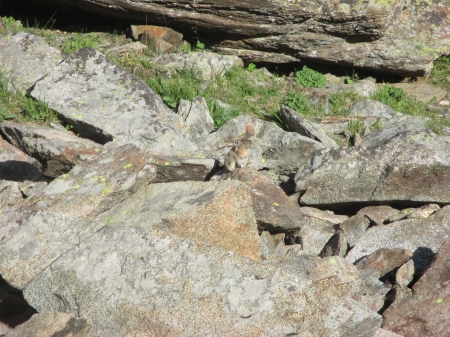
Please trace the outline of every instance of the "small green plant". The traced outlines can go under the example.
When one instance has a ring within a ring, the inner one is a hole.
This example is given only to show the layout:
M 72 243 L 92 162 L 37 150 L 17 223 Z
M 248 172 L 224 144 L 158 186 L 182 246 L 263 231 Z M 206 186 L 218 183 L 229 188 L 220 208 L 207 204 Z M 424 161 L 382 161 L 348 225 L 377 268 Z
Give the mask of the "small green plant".
M 392 108 L 393 110 L 401 112 L 405 114 L 427 117 L 431 116 L 427 109 L 426 104 L 408 97 L 401 88 L 397 88 L 392 86 L 384 86 L 375 93 L 372 97 L 372 99 L 378 100 L 384 103 Z
M 362 121 L 358 120 L 350 120 L 347 124 L 347 128 L 353 136 L 357 133 L 359 134 L 364 126 L 364 124 Z
M 241 111 L 232 107 L 225 107 L 215 100 L 212 100 L 209 105 L 209 108 L 211 116 L 214 121 L 215 127 L 217 129 L 219 128 L 228 121 L 235 117 L 242 115 Z
M 357 83 L 359 80 L 359 75 L 353 71 L 352 76 L 350 77 L 345 78 L 345 84 L 350 84 Z
M 54 120 L 56 120 L 56 113 L 48 107 L 45 103 L 35 100 L 31 98 L 27 98 L 23 113 L 24 113 L 24 119 L 30 121 L 35 121 L 40 122 L 49 123 Z
M 60 49 L 64 52 L 71 54 L 78 50 L 82 48 L 94 47 L 99 43 L 99 38 L 97 34 L 93 33 L 85 34 L 79 33 L 75 33 L 75 35 L 66 38 L 63 42 Z
M 181 52 L 189 53 L 191 50 L 191 46 L 187 43 L 185 43 L 181 45 L 180 48 L 179 48 Z
M 303 85 L 304 87 L 309 88 L 314 88 L 312 87 L 319 88 L 324 87 L 326 83 L 326 79 L 324 75 L 307 67 L 308 66 L 303 66 L 302 70 L 295 73 L 295 81 Z
M 433 84 L 448 90 L 450 85 L 450 56 L 443 56 L 434 62 L 434 66 L 430 74 L 430 78 Z
M 252 72 L 256 70 L 257 68 L 255 64 L 253 63 L 249 63 L 247 67 L 247 70 L 250 72 Z
M 199 40 L 197 40 L 196 44 L 196 48 L 200 50 L 204 50 L 205 48 L 205 44 L 203 43 Z
M 381 119 L 377 119 L 369 128 L 372 132 L 376 131 L 382 128 L 383 127 L 383 123 Z
M 4 120 L 8 120 L 15 119 L 17 116 L 14 114 L 12 114 L 10 113 L 1 106 L 0 107 L 0 123 L 4 121 Z
M 357 93 L 353 91 L 342 91 L 331 95 L 328 101 L 328 104 L 332 115 L 341 116 L 347 116 L 349 113 L 352 105 L 358 101 L 362 99 L 362 96 Z

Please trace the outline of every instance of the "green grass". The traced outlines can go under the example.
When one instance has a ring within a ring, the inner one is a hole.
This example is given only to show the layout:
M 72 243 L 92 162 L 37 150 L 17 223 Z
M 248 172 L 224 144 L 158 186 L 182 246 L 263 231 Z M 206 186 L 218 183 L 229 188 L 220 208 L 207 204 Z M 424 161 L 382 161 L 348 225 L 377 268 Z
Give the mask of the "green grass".
M 433 84 L 444 89 L 448 90 L 450 86 L 450 56 L 443 56 L 434 62 L 434 66 L 430 74 L 430 78 L 432 83 Z
M 60 49 L 64 52 L 71 54 L 78 50 L 82 48 L 92 48 L 96 46 L 99 42 L 99 38 L 97 34 L 93 33 L 86 34 L 80 33 L 75 33 L 74 35 L 69 37 L 65 38 L 62 44 Z
M 295 81 L 296 81 L 304 86 L 304 87 L 309 88 L 320 88 L 326 85 L 326 79 L 324 75 L 307 67 L 308 66 L 303 66 L 302 70 L 295 73 Z

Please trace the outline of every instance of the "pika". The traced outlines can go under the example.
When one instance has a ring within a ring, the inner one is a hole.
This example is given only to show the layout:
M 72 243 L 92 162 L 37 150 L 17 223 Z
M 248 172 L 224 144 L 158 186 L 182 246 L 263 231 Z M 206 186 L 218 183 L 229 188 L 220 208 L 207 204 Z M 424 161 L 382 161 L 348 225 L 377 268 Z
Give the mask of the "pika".
M 244 160 L 248 157 L 250 153 L 250 149 L 252 142 L 250 139 L 244 138 L 239 140 L 236 140 L 235 145 L 228 153 L 225 158 L 224 162 L 225 168 L 229 171 L 234 171 L 237 166 L 241 167 Z

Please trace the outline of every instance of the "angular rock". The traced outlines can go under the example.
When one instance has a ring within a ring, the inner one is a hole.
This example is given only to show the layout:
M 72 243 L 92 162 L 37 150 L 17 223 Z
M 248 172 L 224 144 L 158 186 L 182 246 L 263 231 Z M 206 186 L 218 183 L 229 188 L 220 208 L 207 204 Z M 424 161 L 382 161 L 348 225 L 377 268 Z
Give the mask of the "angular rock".
M 173 48 L 177 48 L 182 44 L 183 34 L 179 33 L 172 29 L 167 27 L 154 26 L 148 25 L 131 25 L 130 29 L 132 38 L 136 41 L 140 41 L 144 43 L 149 42 L 151 38 L 157 38 L 163 40 L 173 47 Z
M 347 205 L 351 203 L 376 203 L 381 202 L 385 204 L 397 202 L 450 203 L 450 191 L 447 187 L 450 183 L 450 140 L 444 137 L 440 137 L 429 131 L 411 131 L 401 133 L 384 144 L 368 147 L 363 146 L 336 150 L 328 149 L 317 151 L 313 154 L 304 168 L 297 173 L 294 179 L 296 183 L 296 191 L 305 192 L 300 199 L 301 204 L 328 206 Z
M 295 132 L 303 136 L 308 137 L 321 143 L 326 147 L 338 148 L 338 145 L 335 140 L 330 137 L 325 130 L 324 130 L 317 124 L 311 122 L 301 115 L 294 110 L 282 104 L 280 111 L 282 117 L 289 127 L 289 131 Z
M 406 216 L 407 219 L 422 219 L 426 218 L 440 209 L 440 206 L 436 204 L 428 204 L 416 209 Z
M 413 296 L 402 301 L 395 301 L 384 313 L 385 320 L 383 328 L 390 331 L 409 337 L 418 336 L 446 336 L 450 335 L 450 327 L 447 322 L 448 314 L 450 310 L 450 294 L 448 284 L 450 275 L 449 274 L 450 266 L 448 257 L 450 253 L 450 240 L 446 240 L 428 269 L 425 273 L 413 286 Z
M 336 256 L 344 257 L 347 251 L 347 239 L 345 235 L 342 231 L 337 231 L 335 235 L 332 236 L 320 253 L 319 256 L 323 258 L 323 257 Z
M 223 166 L 223 158 L 234 144 L 234 140 L 242 138 L 245 133 L 246 124 L 250 123 L 254 129 L 255 133 L 255 138 L 250 150 L 250 154 L 248 162 L 248 166 L 258 170 L 265 169 L 276 174 L 290 174 L 295 171 L 306 162 L 312 152 L 317 149 L 323 148 L 322 144 L 311 139 L 292 132 L 287 132 L 278 127 L 274 123 L 262 121 L 248 116 L 240 116 L 230 120 L 215 132 L 210 134 L 199 145 L 210 151 L 210 156 L 218 160 Z
M 302 249 L 302 254 L 318 256 L 321 252 L 329 240 L 334 236 L 335 232 L 335 228 L 333 224 L 327 221 L 321 220 L 311 217 L 304 217 L 299 235 L 301 239 Z
M 311 207 L 299 207 L 300 211 L 304 214 L 309 216 L 312 217 L 318 218 L 318 219 L 330 222 L 333 224 L 339 224 L 343 222 L 349 218 L 348 216 L 344 215 L 337 215 L 335 214 L 331 211 L 322 211 L 322 210 Z
M 181 100 L 178 107 L 177 113 L 181 115 L 185 123 L 185 126 L 182 131 L 183 135 L 190 140 L 196 143 L 200 142 L 208 136 L 214 129 L 214 122 L 211 116 L 206 102 L 203 97 L 197 96 L 190 102 L 185 100 Z
M 366 99 L 357 102 L 352 105 L 349 115 L 352 116 L 357 116 L 366 117 L 373 116 L 385 119 L 391 119 L 399 114 L 387 105 L 379 101 L 370 99 Z
M 360 270 L 359 279 L 355 288 L 356 291 L 352 294 L 352 298 L 371 310 L 376 312 L 380 311 L 383 307 L 385 303 L 385 298 L 391 287 L 387 287 L 379 280 L 380 276 L 380 272 L 378 270 L 370 269 L 363 269 L 365 270 Z
M 354 264 L 359 270 L 368 269 L 376 269 L 380 271 L 382 277 L 399 267 L 405 263 L 412 258 L 413 254 L 412 250 L 406 249 L 382 248 L 359 260 Z
M 217 163 L 214 159 L 200 158 L 184 158 L 173 156 L 170 157 L 166 156 L 149 156 L 148 162 L 156 169 L 156 176 L 152 181 L 152 183 L 160 183 L 178 181 L 203 181 L 208 180 L 210 176 L 214 173 L 217 167 Z
M 397 284 L 401 287 L 406 287 L 410 284 L 413 279 L 415 271 L 414 265 L 414 261 L 410 260 L 401 266 L 400 266 L 396 273 L 395 278 L 396 284 Z
M 417 210 L 414 208 L 407 208 L 401 210 L 396 214 L 392 215 L 388 218 L 386 222 L 389 223 L 394 222 L 408 218 L 406 217 Z
M 82 218 L 100 213 L 126 198 L 130 194 L 152 181 L 156 176 L 156 170 L 153 164 L 154 160 L 147 152 L 141 151 L 130 143 L 105 152 L 94 159 L 76 166 L 68 173 L 60 176 L 49 184 L 43 191 L 28 198 L 24 207 L 27 209 L 46 210 L 50 212 L 61 213 L 74 218 Z
M 83 337 L 88 337 L 91 327 L 84 318 L 75 317 L 71 314 L 63 312 L 48 312 L 44 313 L 40 313 L 32 316 L 30 320 L 18 326 L 12 331 L 8 333 L 5 337 L 15 337 L 38 336 L 60 336 Z
M 367 255 L 371 254 L 381 248 L 394 249 L 408 249 L 413 251 L 413 259 L 416 271 L 416 275 L 419 275 L 428 265 L 435 254 L 450 235 L 450 206 L 445 206 L 439 211 L 425 219 L 412 219 L 404 220 L 382 226 L 375 226 L 368 229 L 362 236 L 357 244 L 349 253 L 346 258 L 354 262 Z
M 6 34 L 0 35 L 0 67 L 4 75 L 8 81 L 8 90 L 19 93 L 23 95 L 27 90 L 33 86 L 35 82 L 54 69 L 63 59 L 61 51 L 51 46 L 43 39 L 37 36 L 24 32 L 20 32 L 15 34 Z
M 77 163 L 94 158 L 100 154 L 103 150 L 103 146 L 87 139 L 79 138 L 67 131 L 60 131 L 50 127 L 30 124 L 26 124 L 11 122 L 3 122 L 0 126 L 0 131 L 8 140 L 13 145 L 39 161 L 38 167 L 45 176 L 55 178 L 70 171 Z
M 120 56 L 129 53 L 140 53 L 145 51 L 149 48 L 146 45 L 140 42 L 132 42 L 127 44 L 116 46 L 107 50 L 105 54 L 112 54 L 118 56 Z
M 202 336 L 209 335 L 248 336 L 256 333 L 265 336 L 284 335 L 296 333 L 305 336 L 335 335 L 340 336 L 371 336 L 381 323 L 380 316 L 343 295 L 347 293 L 345 284 L 351 284 L 356 274 L 351 265 L 336 257 L 314 268 L 310 276 L 303 275 L 301 270 L 260 263 L 200 243 L 196 240 L 169 234 L 165 229 L 140 222 L 138 226 L 116 223 L 106 226 L 89 239 L 57 261 L 52 266 L 28 284 L 25 290 L 25 298 L 41 313 L 58 310 L 77 313 L 92 325 L 91 336 L 123 336 L 127 334 L 165 336 Z
M 300 229 L 302 224 L 307 218 L 298 210 L 298 206 L 289 198 L 279 186 L 273 184 L 271 180 L 262 174 L 249 168 L 243 168 L 234 172 L 231 178 L 241 181 L 251 188 L 252 206 L 258 225 L 259 231 L 267 231 L 271 234 L 276 234 L 281 233 L 292 234 L 297 233 Z
M 45 178 L 37 167 L 40 164 L 36 160 L 10 144 L 7 141 L 0 137 L 0 179 L 20 182 L 23 181 L 44 181 Z
M 373 337 L 403 337 L 405 336 L 400 335 L 384 329 L 380 328 L 381 329 L 378 329 Z
M 198 150 L 197 146 L 186 139 L 179 132 L 182 128 L 183 124 L 179 116 L 171 111 L 162 101 L 160 97 L 141 80 L 108 61 L 104 55 L 90 48 L 78 50 L 37 83 L 31 93 L 32 97 L 47 103 L 50 108 L 58 112 L 65 123 L 73 126 L 73 131 L 85 137 L 102 144 L 112 141 L 119 144 L 132 143 L 140 147 L 148 149 L 154 154 L 171 155 L 189 155 Z
M 398 214 L 399 212 L 400 211 L 392 207 L 386 205 L 382 205 L 380 206 L 371 206 L 365 207 L 361 209 L 356 213 L 363 215 L 365 215 L 369 220 L 370 218 L 370 224 L 373 225 L 381 225 L 388 221 L 389 218 Z
M 153 59 L 156 64 L 162 66 L 169 77 L 173 75 L 178 71 L 183 70 L 191 70 L 198 74 L 199 77 L 205 80 L 210 80 L 217 76 L 221 76 L 228 70 L 235 66 L 243 66 L 243 62 L 238 56 L 224 55 L 216 54 L 216 53 L 201 51 L 203 52 L 179 53 L 161 55 Z
M 3 204 L 12 203 L 23 199 L 23 196 L 20 190 L 18 182 L 12 181 L 0 180 L 0 205 Z
M 370 223 L 369 219 L 363 215 L 360 214 L 353 216 L 343 222 L 338 226 L 342 230 L 346 237 L 349 245 L 351 247 L 355 246 L 359 239 L 364 233 L 367 228 L 369 227 Z
M 283 233 L 272 236 L 268 231 L 262 232 L 260 237 L 261 243 L 261 259 L 266 260 L 272 258 L 282 257 L 285 254 L 284 235 Z M 282 236 L 282 240 L 278 240 L 277 236 Z
M 367 98 L 374 94 L 377 90 L 376 84 L 374 80 L 362 80 L 352 84 L 329 84 L 321 88 L 315 89 L 312 91 L 310 100 L 314 103 L 316 103 L 320 100 L 324 99 L 328 99 L 334 94 L 342 92 L 353 92 Z

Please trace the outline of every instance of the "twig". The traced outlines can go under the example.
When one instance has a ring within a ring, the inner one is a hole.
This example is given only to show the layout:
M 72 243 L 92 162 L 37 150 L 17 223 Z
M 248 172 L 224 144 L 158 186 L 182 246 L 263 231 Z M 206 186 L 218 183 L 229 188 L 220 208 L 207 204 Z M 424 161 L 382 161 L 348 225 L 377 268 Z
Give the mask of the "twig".
M 56 13 L 58 9 L 55 10 L 55 11 L 48 21 L 43 28 L 44 29 L 45 29 Z

